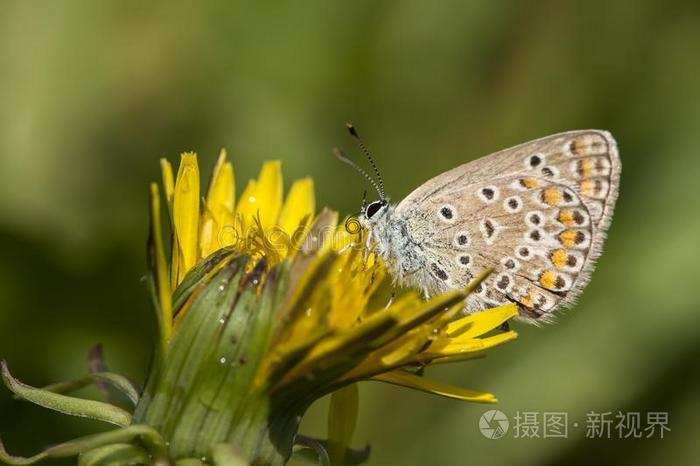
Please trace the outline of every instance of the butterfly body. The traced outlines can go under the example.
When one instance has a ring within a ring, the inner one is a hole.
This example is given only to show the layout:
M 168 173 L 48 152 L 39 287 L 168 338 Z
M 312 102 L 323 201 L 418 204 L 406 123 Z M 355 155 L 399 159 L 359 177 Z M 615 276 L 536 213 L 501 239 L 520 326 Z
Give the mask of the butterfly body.
M 369 233 L 369 241 L 388 266 L 399 285 L 418 288 L 427 296 L 451 289 L 462 288 L 483 271 L 490 269 L 494 271 L 467 299 L 465 310 L 472 312 L 511 302 L 518 304 L 522 319 L 535 323 L 551 321 L 553 312 L 573 302 L 587 283 L 602 246 L 609 225 L 618 191 L 620 164 L 615 141 L 608 132 L 595 130 L 582 130 L 553 135 L 498 152 L 450 170 L 426 182 L 395 206 L 383 199 L 372 203 L 364 209 L 360 220 Z

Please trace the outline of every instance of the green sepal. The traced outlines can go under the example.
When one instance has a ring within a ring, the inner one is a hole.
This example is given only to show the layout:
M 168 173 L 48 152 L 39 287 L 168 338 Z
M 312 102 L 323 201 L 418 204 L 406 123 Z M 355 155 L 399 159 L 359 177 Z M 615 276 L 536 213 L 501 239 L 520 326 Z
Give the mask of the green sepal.
M 44 387 L 42 389 L 53 393 L 64 394 L 78 390 L 92 384 L 97 384 L 101 382 L 105 382 L 109 384 L 127 397 L 134 406 L 138 403 L 139 397 L 139 393 L 131 382 L 125 377 L 115 373 L 105 372 L 96 372 L 73 380 L 51 384 Z
M 16 395 L 40 406 L 70 415 L 89 418 L 121 426 L 131 425 L 132 418 L 130 413 L 116 406 L 103 402 L 72 397 L 29 386 L 19 381 L 12 376 L 4 360 L 0 362 L 0 367 L 5 385 Z
M 344 455 L 351 442 L 356 426 L 359 408 L 359 392 L 357 384 L 351 384 L 333 392 L 331 395 L 330 405 L 328 415 L 328 433 L 329 455 L 334 465 L 339 465 L 344 464 Z
M 294 452 L 299 454 L 303 458 L 310 461 L 317 461 L 318 466 L 331 466 L 331 461 L 326 446 L 324 446 L 320 440 L 300 435 L 297 435 L 295 439 Z
M 150 380 L 135 413 L 136 422 L 151 425 L 170 441 L 169 452 L 175 458 L 211 458 L 213 445 L 226 443 L 234 445 L 256 464 L 282 465 L 291 453 L 292 443 L 301 415 L 313 399 L 308 396 L 273 400 L 263 384 L 256 379 L 260 365 L 267 353 L 273 324 L 288 289 L 289 262 L 284 262 L 271 268 L 262 259 L 251 269 L 248 256 L 231 257 L 204 275 L 186 305 L 186 314 L 181 316 L 177 331 L 170 343 L 167 357 L 157 376 Z
M 221 443 L 213 446 L 211 455 L 214 466 L 247 466 L 250 464 L 244 456 L 242 452 L 232 444 L 228 443 Z
M 153 464 L 149 454 L 142 448 L 132 444 L 126 443 L 118 443 L 95 448 L 81 453 L 78 459 L 78 466 L 122 466 L 126 465 L 135 466 L 149 466 Z
M 173 312 L 175 316 L 194 289 L 212 278 L 209 274 L 224 260 L 234 255 L 232 248 L 223 248 L 213 253 L 187 273 L 181 282 L 174 291 L 172 300 Z
M 103 433 L 96 434 L 69 441 L 49 448 L 40 453 L 30 457 L 11 456 L 6 450 L 0 440 L 0 460 L 11 465 L 30 465 L 47 458 L 58 458 L 74 456 L 101 447 L 114 444 L 130 442 L 137 438 L 140 438 L 154 463 L 158 464 L 159 460 L 168 458 L 165 444 L 159 433 L 149 426 L 141 425 L 134 425 L 127 427 Z
M 310 462 L 315 462 L 320 466 L 335 464 L 330 462 L 327 452 L 330 447 L 327 440 L 323 440 L 301 435 L 296 435 L 295 442 L 294 454 L 301 458 Z M 368 444 L 363 450 L 352 449 L 350 448 L 346 449 L 340 464 L 344 466 L 354 466 L 362 464 L 368 460 L 370 455 L 370 448 Z

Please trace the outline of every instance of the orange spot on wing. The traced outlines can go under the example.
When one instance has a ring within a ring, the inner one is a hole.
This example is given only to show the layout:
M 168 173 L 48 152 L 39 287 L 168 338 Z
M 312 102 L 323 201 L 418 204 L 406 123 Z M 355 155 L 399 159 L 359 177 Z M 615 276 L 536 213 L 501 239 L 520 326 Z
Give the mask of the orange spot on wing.
M 559 240 L 566 248 L 571 248 L 575 246 L 576 232 L 575 230 L 568 229 L 559 234 Z
M 594 159 L 588 158 L 581 161 L 581 177 L 585 179 L 586 178 L 590 177 L 594 168 L 595 163 Z
M 521 184 L 527 188 L 530 189 L 539 187 L 539 181 L 534 178 L 525 178 L 521 180 Z
M 563 249 L 556 249 L 551 255 L 551 260 L 555 267 L 561 269 L 567 265 L 568 256 L 567 252 Z
M 551 270 L 547 270 L 540 275 L 539 282 L 542 287 L 549 289 L 554 288 L 556 282 L 557 276 L 555 272 Z
M 567 226 L 573 226 L 575 222 L 574 219 L 574 214 L 572 210 L 570 209 L 562 209 L 559 214 L 558 218 L 559 222 Z
M 595 184 L 594 180 L 585 180 L 581 183 L 580 188 L 581 193 L 585 195 L 590 196 L 595 193 Z
M 587 146 L 588 148 L 588 144 L 585 138 L 586 137 L 579 137 L 572 143 L 571 147 L 571 151 L 576 155 L 583 155 L 586 151 Z
M 534 306 L 534 300 L 536 296 L 536 295 L 534 291 L 535 290 L 529 289 L 527 295 L 523 296 L 521 296 L 520 301 L 521 304 L 529 308 L 533 308 Z
M 562 202 L 562 195 L 558 188 L 553 187 L 549 187 L 544 190 L 543 195 L 543 201 L 547 204 L 551 206 L 555 206 Z

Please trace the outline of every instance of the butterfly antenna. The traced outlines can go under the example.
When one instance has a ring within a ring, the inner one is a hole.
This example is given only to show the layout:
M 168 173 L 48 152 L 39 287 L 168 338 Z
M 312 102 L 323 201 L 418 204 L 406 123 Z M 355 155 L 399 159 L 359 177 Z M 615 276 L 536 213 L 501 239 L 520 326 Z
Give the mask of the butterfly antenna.
M 367 179 L 372 185 L 379 195 L 382 200 L 384 200 L 384 195 L 383 191 L 376 182 L 369 174 L 350 159 L 338 148 L 333 148 L 333 152 L 336 158 L 342 162 L 347 164 L 353 168 Z
M 382 177 L 378 168 L 371 155 L 369 151 L 366 147 L 356 130 L 354 126 L 350 123 L 346 123 L 346 126 L 351 136 L 355 140 L 370 163 L 378 180 L 379 188 L 378 192 L 383 200 L 385 198 L 384 191 L 384 185 Z

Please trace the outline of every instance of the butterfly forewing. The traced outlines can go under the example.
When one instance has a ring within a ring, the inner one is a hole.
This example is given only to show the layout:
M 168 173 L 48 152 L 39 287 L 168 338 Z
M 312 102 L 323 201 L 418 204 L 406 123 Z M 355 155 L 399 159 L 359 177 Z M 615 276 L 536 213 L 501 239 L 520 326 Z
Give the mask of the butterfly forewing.
M 518 302 L 522 317 L 547 321 L 552 311 L 574 300 L 588 280 L 595 259 L 599 253 L 617 193 L 620 167 L 615 142 L 609 134 L 601 131 L 575 131 L 548 137 L 495 153 L 442 174 L 419 187 L 397 206 L 396 213 L 405 220 L 410 236 L 423 239 L 421 244 L 426 260 L 425 270 L 417 276 L 420 285 L 430 293 L 466 286 L 480 271 L 493 267 L 494 272 L 468 300 L 468 308 L 473 311 L 509 302 Z

